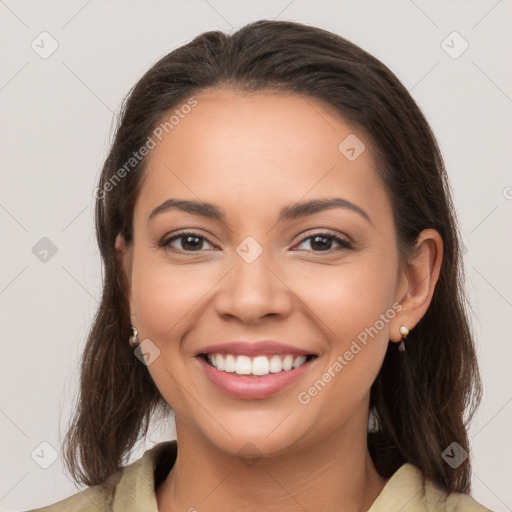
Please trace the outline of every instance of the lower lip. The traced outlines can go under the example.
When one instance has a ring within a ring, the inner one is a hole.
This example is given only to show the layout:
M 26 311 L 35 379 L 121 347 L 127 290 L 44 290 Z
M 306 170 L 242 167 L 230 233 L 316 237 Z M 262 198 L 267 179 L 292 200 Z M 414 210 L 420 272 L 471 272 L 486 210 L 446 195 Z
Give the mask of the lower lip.
M 220 390 L 229 395 L 241 399 L 262 399 L 267 398 L 289 387 L 308 371 L 316 358 L 313 358 L 297 368 L 287 371 L 283 371 L 274 374 L 270 373 L 264 376 L 257 376 L 239 375 L 235 373 L 230 373 L 218 370 L 199 356 L 197 358 L 210 381 L 217 386 Z

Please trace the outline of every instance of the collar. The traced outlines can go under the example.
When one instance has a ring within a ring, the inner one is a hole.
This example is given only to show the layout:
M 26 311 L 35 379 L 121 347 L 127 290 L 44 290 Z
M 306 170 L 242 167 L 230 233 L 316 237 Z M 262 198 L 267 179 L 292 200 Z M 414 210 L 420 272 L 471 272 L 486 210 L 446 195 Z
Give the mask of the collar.
M 138 512 L 142 510 L 146 512 L 158 512 L 155 489 L 165 478 L 173 466 L 177 456 L 177 440 L 159 443 L 146 451 L 142 457 L 124 469 L 116 487 L 112 505 L 113 512 Z
M 449 494 L 432 481 L 425 479 L 420 469 L 409 463 L 404 463 L 390 478 L 368 512 L 386 512 L 399 510 L 403 512 L 431 512 L 463 510 L 467 512 L 492 512 L 487 508 L 481 505 L 468 495 L 456 493 Z M 175 463 L 177 455 L 177 440 L 159 443 L 146 451 L 142 457 L 130 465 L 125 467 L 121 473 L 117 473 L 111 483 L 115 487 L 112 505 L 113 512 L 158 512 L 156 497 L 156 489 L 164 480 Z

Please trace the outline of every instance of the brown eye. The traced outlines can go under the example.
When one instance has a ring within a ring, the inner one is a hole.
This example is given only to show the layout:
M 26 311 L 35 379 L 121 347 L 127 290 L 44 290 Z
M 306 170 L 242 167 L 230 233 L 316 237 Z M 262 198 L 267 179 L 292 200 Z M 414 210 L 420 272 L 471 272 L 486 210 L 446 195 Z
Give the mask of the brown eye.
M 309 241 L 311 250 L 314 252 L 331 252 L 343 249 L 351 249 L 351 243 L 347 240 L 336 236 L 329 233 L 318 233 L 311 236 L 304 238 L 299 244 L 299 246 Z M 337 244 L 342 247 L 332 249 L 333 243 Z
M 161 243 L 162 247 L 184 252 L 198 252 L 204 249 L 204 243 L 212 245 L 206 238 L 195 233 L 189 232 L 179 234 L 167 239 Z M 174 245 L 172 244 L 178 242 Z

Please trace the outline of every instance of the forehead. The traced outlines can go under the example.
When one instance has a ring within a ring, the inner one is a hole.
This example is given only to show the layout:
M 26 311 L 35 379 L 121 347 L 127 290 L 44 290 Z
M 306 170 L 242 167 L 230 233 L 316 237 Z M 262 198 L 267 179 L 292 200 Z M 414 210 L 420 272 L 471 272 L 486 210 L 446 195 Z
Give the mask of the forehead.
M 178 105 L 173 111 L 178 114 L 149 155 L 140 201 L 147 208 L 153 207 L 171 197 L 197 199 L 226 205 L 236 197 L 237 203 L 251 208 L 267 208 L 275 203 L 277 207 L 300 199 L 348 194 L 355 200 L 367 202 L 383 202 L 384 186 L 375 170 L 369 141 L 329 107 L 316 99 L 283 92 L 264 92 L 250 93 L 225 89 L 214 89 L 195 95 L 196 104 L 193 108 L 180 110 Z M 356 159 L 346 157 L 347 146 L 354 146 L 357 153 L 364 149 Z M 164 123 L 170 116 L 164 116 Z

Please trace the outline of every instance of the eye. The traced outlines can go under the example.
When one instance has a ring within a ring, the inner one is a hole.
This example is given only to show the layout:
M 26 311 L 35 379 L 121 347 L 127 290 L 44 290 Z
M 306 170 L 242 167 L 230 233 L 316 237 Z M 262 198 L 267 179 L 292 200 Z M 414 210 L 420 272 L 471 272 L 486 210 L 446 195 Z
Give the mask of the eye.
M 170 249 L 179 252 L 198 252 L 205 250 L 204 243 L 208 244 L 213 248 L 213 244 L 205 237 L 193 232 L 185 232 L 165 239 L 159 244 L 161 247 Z M 322 232 L 311 235 L 302 239 L 298 246 L 302 245 L 309 242 L 310 248 L 314 252 L 332 252 L 344 249 L 351 249 L 351 242 L 348 240 L 329 233 Z M 333 243 L 339 245 L 338 249 L 332 247 Z
M 304 238 L 299 244 L 299 246 L 308 242 L 313 252 L 332 252 L 352 248 L 351 242 L 347 239 L 342 238 L 329 233 L 317 233 Z M 337 249 L 332 249 L 333 242 L 339 244 L 340 247 Z
M 164 248 L 168 248 L 180 252 L 200 252 L 203 248 L 204 241 L 212 246 L 214 245 L 205 237 L 193 232 L 185 232 L 163 240 L 159 245 Z M 177 247 L 172 244 L 176 242 L 181 247 Z

